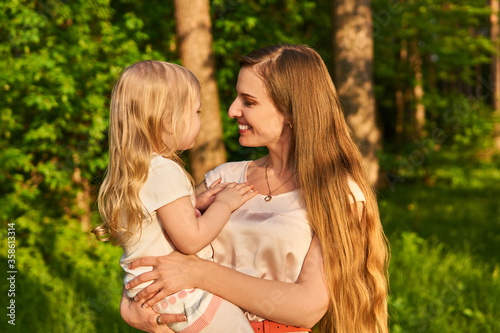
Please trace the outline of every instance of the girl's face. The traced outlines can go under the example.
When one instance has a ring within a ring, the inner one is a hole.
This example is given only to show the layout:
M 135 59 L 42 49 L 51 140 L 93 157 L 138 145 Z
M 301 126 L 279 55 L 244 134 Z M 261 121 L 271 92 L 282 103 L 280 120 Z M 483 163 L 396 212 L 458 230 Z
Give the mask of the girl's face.
M 290 128 L 286 126 L 285 118 L 276 108 L 266 92 L 263 81 L 257 76 L 252 67 L 242 67 L 239 73 L 236 89 L 237 91 L 237 96 L 230 107 L 228 112 L 229 118 L 237 118 L 240 137 L 239 142 L 242 146 L 253 147 L 268 146 L 272 146 L 283 140 L 289 140 L 290 132 Z
M 189 108 L 184 115 L 184 122 L 186 127 L 183 140 L 182 139 L 180 150 L 186 150 L 191 148 L 195 145 L 195 140 L 200 130 L 201 126 L 200 112 L 201 102 L 199 94 L 190 110 Z

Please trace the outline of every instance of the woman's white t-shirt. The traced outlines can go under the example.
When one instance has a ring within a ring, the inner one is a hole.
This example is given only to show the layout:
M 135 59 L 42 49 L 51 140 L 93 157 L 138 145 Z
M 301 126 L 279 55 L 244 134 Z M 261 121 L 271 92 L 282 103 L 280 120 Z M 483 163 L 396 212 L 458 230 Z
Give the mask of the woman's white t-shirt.
M 232 213 L 229 220 L 213 243 L 215 262 L 251 276 L 272 280 L 296 283 L 312 240 L 313 233 L 306 216 L 306 211 L 300 202 L 298 189 L 284 194 L 273 195 L 272 200 L 268 202 L 264 201 L 265 196 L 260 194 L 248 201 Z M 252 161 L 226 163 L 205 174 L 207 188 L 217 179 L 222 178 L 222 182 L 246 182 L 248 167 Z M 349 185 L 357 201 L 364 201 L 364 196 L 355 182 L 349 180 Z M 252 321 L 258 321 L 263 319 L 253 314 L 247 312 L 247 317 Z M 269 295 L 275 297 L 279 302 L 279 295 Z

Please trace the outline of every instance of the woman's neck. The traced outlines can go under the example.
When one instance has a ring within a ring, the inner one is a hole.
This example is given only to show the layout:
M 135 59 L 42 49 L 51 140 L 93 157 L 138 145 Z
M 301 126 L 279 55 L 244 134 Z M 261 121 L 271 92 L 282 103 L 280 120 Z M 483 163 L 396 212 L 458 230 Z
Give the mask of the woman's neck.
M 286 133 L 283 133 L 277 142 L 274 143 L 267 146 L 269 153 L 265 162 L 265 166 L 267 166 L 269 170 L 272 170 L 274 174 L 278 177 L 282 175 L 287 175 L 294 172 L 293 167 L 291 164 L 289 153 L 291 144 L 291 135 L 286 127 Z
M 269 149 L 269 154 L 264 162 L 264 166 L 271 170 L 272 170 L 273 174 L 279 177 L 282 175 L 287 175 L 294 172 L 293 167 L 290 162 L 289 156 L 288 149 L 275 150 Z

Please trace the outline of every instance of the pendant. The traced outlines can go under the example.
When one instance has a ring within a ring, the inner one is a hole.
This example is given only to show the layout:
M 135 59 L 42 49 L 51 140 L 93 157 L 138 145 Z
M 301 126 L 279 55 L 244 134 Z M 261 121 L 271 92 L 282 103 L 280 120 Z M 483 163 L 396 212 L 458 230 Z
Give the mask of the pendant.
M 272 196 L 270 194 L 268 195 L 264 198 L 265 201 L 268 202 L 272 200 Z

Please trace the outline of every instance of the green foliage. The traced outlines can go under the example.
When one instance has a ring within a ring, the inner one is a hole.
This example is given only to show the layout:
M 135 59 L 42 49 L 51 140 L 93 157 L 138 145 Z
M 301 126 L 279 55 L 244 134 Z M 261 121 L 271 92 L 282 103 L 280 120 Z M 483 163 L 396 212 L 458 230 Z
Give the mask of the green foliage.
M 16 254 L 17 266 L 15 299 L 16 305 L 16 326 L 4 325 L 8 332 L 136 332 L 120 318 L 119 305 L 122 287 L 122 271 L 116 260 L 121 254 L 121 249 L 107 244 L 99 244 L 82 233 L 76 220 L 68 225 L 66 221 L 58 221 L 58 225 L 51 224 L 31 228 L 39 234 L 36 238 L 26 234 L 21 222 L 16 224 L 17 247 Z M 2 242 L 0 261 L 7 262 L 5 242 Z M 0 285 L 3 290 L 8 290 L 7 281 L 4 277 Z M 2 302 L 6 309 L 8 304 Z M 4 231 L 1 238 L 5 239 Z
M 221 104 L 224 133 L 224 141 L 228 150 L 228 160 L 254 159 L 261 156 L 267 151 L 263 148 L 251 148 L 243 147 L 238 144 L 237 122 L 227 117 L 227 111 L 235 97 L 235 89 L 239 67 L 239 58 L 253 50 L 270 45 L 283 43 L 300 44 L 307 44 L 316 48 L 328 64 L 331 58 L 331 24 L 329 2 L 325 1 L 264 0 L 253 0 L 249 1 L 235 0 L 212 0 L 212 8 L 214 43 L 213 47 L 217 62 L 217 79 Z
M 490 71 L 491 56 L 494 52 L 488 33 L 489 27 L 489 7 L 484 1 L 476 0 L 453 2 L 442 0 L 417 0 L 392 2 L 381 0 L 373 0 L 374 35 L 374 69 L 376 98 L 385 138 L 391 151 L 398 151 L 420 133 L 413 133 L 412 126 L 414 122 L 411 113 L 415 108 L 415 100 L 412 92 L 415 85 L 415 72 L 411 65 L 412 58 L 418 55 L 422 62 L 421 67 L 423 77 L 424 105 L 427 113 L 424 137 L 429 137 L 436 126 L 435 119 L 442 119 L 444 113 L 456 103 L 457 95 L 476 99 L 487 103 L 492 93 L 492 86 Z M 399 89 L 404 95 L 405 102 L 404 113 L 405 141 L 394 146 L 396 120 L 396 101 L 395 94 Z
M 484 175 L 476 171 L 486 169 L 488 173 L 495 173 L 491 166 L 493 155 L 493 143 L 491 139 L 494 124 L 490 107 L 480 100 L 475 98 L 467 98 L 458 94 L 454 99 L 444 100 L 441 106 L 441 117 L 434 119 L 428 136 L 413 142 L 408 143 L 394 153 L 390 150 L 395 150 L 394 145 L 386 145 L 387 151 L 380 154 L 380 164 L 386 171 L 385 183 L 392 189 L 396 184 L 408 181 L 423 181 L 429 184 L 433 184 L 439 179 L 453 185 L 463 184 L 469 186 L 476 181 L 478 186 L 484 183 Z
M 3 207 L 0 217 L 3 227 L 0 234 L 6 239 L 7 223 L 14 223 L 16 231 L 17 287 L 16 297 L 18 326 L 12 328 L 19 332 L 38 331 L 54 332 L 71 331 L 93 332 L 104 326 L 106 331 L 131 331 L 121 320 L 117 310 L 121 287 L 121 270 L 116 264 L 121 251 L 102 245 L 96 248 L 82 232 L 79 220 L 85 212 L 75 198 L 86 190 L 92 195 L 96 192 L 94 177 L 102 172 L 106 165 L 105 136 L 107 129 L 108 101 L 113 82 L 123 67 L 139 60 L 158 56 L 146 43 L 148 36 L 140 30 L 143 25 L 133 14 L 124 14 L 118 18 L 119 24 L 114 23 L 114 10 L 108 1 L 23 1 L 7 0 L 0 3 L 0 113 L 0 203 Z M 7 244 L 2 242 L 2 261 L 6 263 Z M 2 279 L 2 290 L 6 290 L 6 280 Z
M 68 3 L 58 1 L 28 2 L 20 4 L 16 1 L 3 1 L 1 23 L 2 37 L 0 53 L 0 86 L 4 91 L 0 106 L 3 121 L 0 145 L 3 151 L 0 167 L 4 181 L 0 184 L 2 192 L 8 195 L 3 198 L 16 213 L 8 216 L 9 220 L 21 218 L 31 207 L 25 207 L 22 199 L 24 195 L 35 196 L 31 200 L 44 216 L 72 215 L 74 196 L 82 187 L 73 176 L 79 172 L 84 179 L 91 180 L 96 173 L 105 166 L 105 147 L 102 143 L 105 138 L 108 98 L 113 81 L 122 67 L 145 56 L 122 30 L 112 24 L 112 10 L 107 1 L 95 2 L 80 1 Z M 63 205 L 54 205 L 55 201 Z

